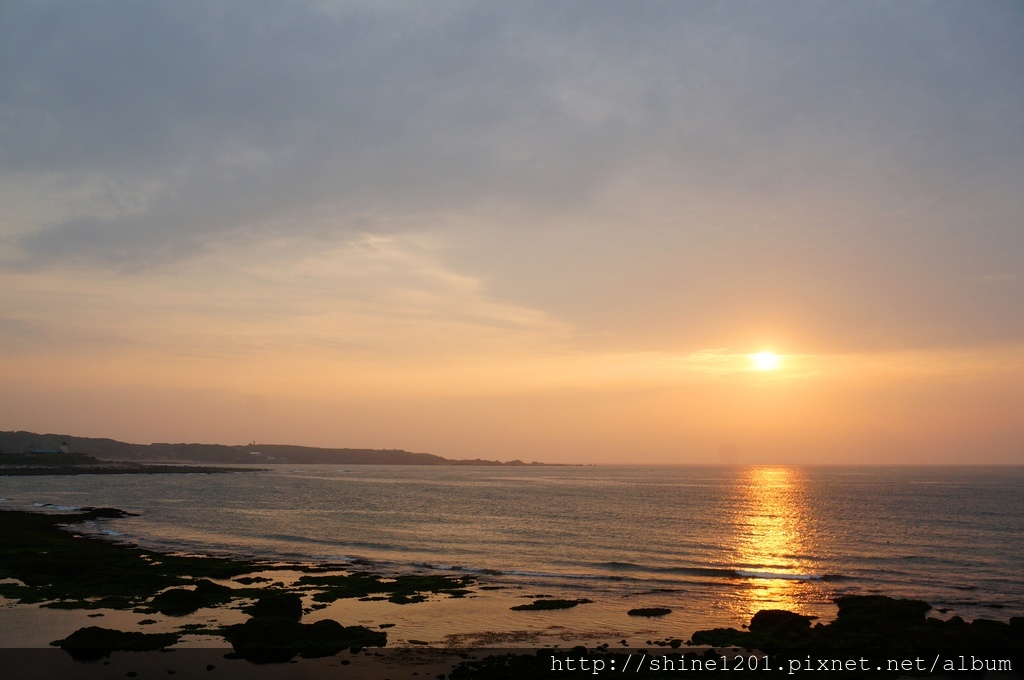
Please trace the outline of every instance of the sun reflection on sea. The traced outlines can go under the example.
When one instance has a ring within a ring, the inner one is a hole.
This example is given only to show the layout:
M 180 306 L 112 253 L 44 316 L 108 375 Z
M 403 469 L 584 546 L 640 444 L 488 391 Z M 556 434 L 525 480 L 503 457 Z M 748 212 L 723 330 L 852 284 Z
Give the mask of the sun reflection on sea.
M 799 468 L 780 466 L 758 466 L 741 469 L 738 481 L 739 493 L 735 506 L 733 547 L 736 571 L 749 579 L 743 588 L 739 588 L 730 606 L 738 620 L 748 621 L 759 609 L 785 609 L 801 612 L 801 595 L 807 595 L 809 580 L 816 577 L 809 563 L 813 548 L 812 520 L 805 497 L 805 481 Z

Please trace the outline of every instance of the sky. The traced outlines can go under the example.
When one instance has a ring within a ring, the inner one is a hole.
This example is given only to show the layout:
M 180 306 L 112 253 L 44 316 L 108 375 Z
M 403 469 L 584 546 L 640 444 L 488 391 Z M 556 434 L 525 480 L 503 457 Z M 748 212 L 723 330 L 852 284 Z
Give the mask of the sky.
M 660 1 L 418 2 L 299 0 L 283 3 L 5 0 L 0 6 L 0 428 L 149 442 L 266 443 L 405 449 L 450 457 L 576 463 L 1024 463 L 1024 15 L 1020 2 Z M 777 354 L 777 368 L 759 371 L 752 354 Z

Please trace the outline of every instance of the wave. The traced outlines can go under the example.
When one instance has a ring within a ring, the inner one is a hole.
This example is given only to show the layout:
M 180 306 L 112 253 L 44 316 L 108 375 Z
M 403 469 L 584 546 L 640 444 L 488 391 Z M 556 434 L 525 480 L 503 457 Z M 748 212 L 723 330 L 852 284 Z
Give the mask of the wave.
M 439 571 L 448 571 L 498 577 L 503 576 L 549 580 L 569 580 L 573 581 L 586 580 L 615 581 L 626 580 L 621 577 L 601 574 L 527 570 L 515 569 L 499 569 L 458 565 L 431 564 L 419 562 L 412 565 L 417 568 Z
M 589 574 L 566 573 L 508 570 L 500 573 L 507 575 L 534 578 L 549 578 L 579 580 L 588 580 L 602 577 Z M 604 579 L 614 579 L 614 577 L 609 577 L 605 576 Z
M 72 506 L 57 505 L 49 503 L 33 503 L 33 507 L 42 508 L 64 512 L 78 511 L 83 508 Z
M 822 574 L 783 572 L 766 570 L 756 570 L 720 567 L 651 567 L 628 562 L 619 562 L 614 561 L 600 563 L 593 565 L 600 569 L 615 571 L 627 571 L 702 577 L 709 578 L 749 578 L 791 580 L 814 581 L 834 581 L 847 579 L 847 576 L 840 574 Z
M 496 576 L 506 576 L 524 578 L 581 581 L 589 580 L 600 581 L 642 581 L 649 575 L 701 577 L 692 584 L 708 583 L 705 579 L 770 579 L 812 581 L 833 581 L 846 580 L 851 577 L 840 574 L 811 574 L 724 568 L 692 567 L 656 568 L 625 562 L 609 562 L 592 565 L 602 570 L 617 572 L 637 572 L 628 576 L 616 574 L 540 571 L 533 570 L 481 568 L 462 565 L 421 563 L 414 564 L 415 567 L 439 571 L 451 571 Z
M 769 579 L 811 581 L 824 580 L 825 575 L 761 571 L 737 570 L 737 575 L 748 578 Z

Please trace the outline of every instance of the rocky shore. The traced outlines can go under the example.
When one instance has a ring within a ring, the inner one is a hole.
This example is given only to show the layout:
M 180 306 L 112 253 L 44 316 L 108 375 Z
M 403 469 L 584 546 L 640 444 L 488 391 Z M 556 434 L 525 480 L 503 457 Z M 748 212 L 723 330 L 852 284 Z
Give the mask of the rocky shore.
M 387 651 L 389 624 L 364 625 L 327 619 L 309 620 L 312 613 L 340 599 L 383 600 L 396 604 L 415 604 L 431 598 L 460 598 L 486 590 L 471 576 L 411 574 L 386 578 L 357 569 L 356 565 L 287 565 L 203 556 L 171 555 L 82 536 L 66 528 L 127 514 L 114 508 L 87 508 L 75 513 L 0 511 L 0 594 L 10 606 L 31 605 L 56 610 L 119 611 L 175 617 L 191 615 L 201 609 L 230 610 L 235 618 L 205 625 L 190 623 L 153 632 L 84 625 L 51 642 L 79 662 L 108 660 L 113 656 L 174 648 L 185 636 L 201 634 L 221 640 L 227 660 L 264 665 L 307 659 L 334 659 L 325 667 L 349 666 L 360 658 L 369 678 L 373 666 L 401 667 L 401 654 L 422 656 L 430 650 Z M 551 671 L 568 659 L 585 659 L 606 669 L 636 663 L 635 675 L 664 677 L 667 663 L 674 669 L 713 664 L 719 673 L 740 673 L 727 659 L 765 660 L 762 673 L 775 673 L 806 657 L 809 675 L 817 658 L 877 654 L 955 653 L 996 655 L 1020 669 L 1024 638 L 1024 619 L 1016 617 L 1007 622 L 984 619 L 936 618 L 927 602 L 875 595 L 838 597 L 836 619 L 824 624 L 797 613 L 779 610 L 761 610 L 744 627 L 695 631 L 689 639 L 670 636 L 648 640 L 644 649 L 612 649 L 607 642 L 591 648 L 541 649 L 533 653 L 449 649 L 424 663 L 445 666 L 451 678 L 564 677 Z M 512 609 L 563 610 L 589 601 L 542 600 Z M 630 610 L 631 616 L 660 617 L 668 610 Z M 292 574 L 291 580 L 273 578 L 275 572 Z

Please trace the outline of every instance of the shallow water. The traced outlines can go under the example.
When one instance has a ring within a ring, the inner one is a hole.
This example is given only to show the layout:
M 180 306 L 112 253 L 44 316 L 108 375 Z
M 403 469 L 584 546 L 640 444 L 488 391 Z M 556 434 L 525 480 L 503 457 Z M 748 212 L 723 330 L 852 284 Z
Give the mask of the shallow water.
M 155 548 L 252 556 L 273 560 L 364 561 L 379 571 L 444 570 L 477 572 L 486 583 L 510 588 L 490 595 L 500 606 L 454 601 L 399 610 L 388 602 L 366 615 L 399 616 L 407 629 L 437 640 L 439 618 L 450 632 L 508 631 L 558 625 L 603 631 L 636 631 L 668 626 L 684 635 L 699 627 L 741 624 L 761 608 L 784 608 L 829 618 L 835 614 L 832 598 L 840 594 L 880 594 L 920 598 L 967 619 L 1024 616 L 1024 590 L 1018 566 L 1024 562 L 1024 468 L 903 467 L 527 467 L 293 466 L 249 474 L 22 477 L 0 478 L 0 507 L 29 508 L 36 504 L 113 506 L 141 513 L 139 517 L 101 522 L 93 530 Z M 536 613 L 509 612 L 507 599 L 536 594 L 586 597 L 595 603 L 564 612 Z M 637 621 L 623 612 L 640 606 L 663 606 L 674 610 L 665 620 Z

